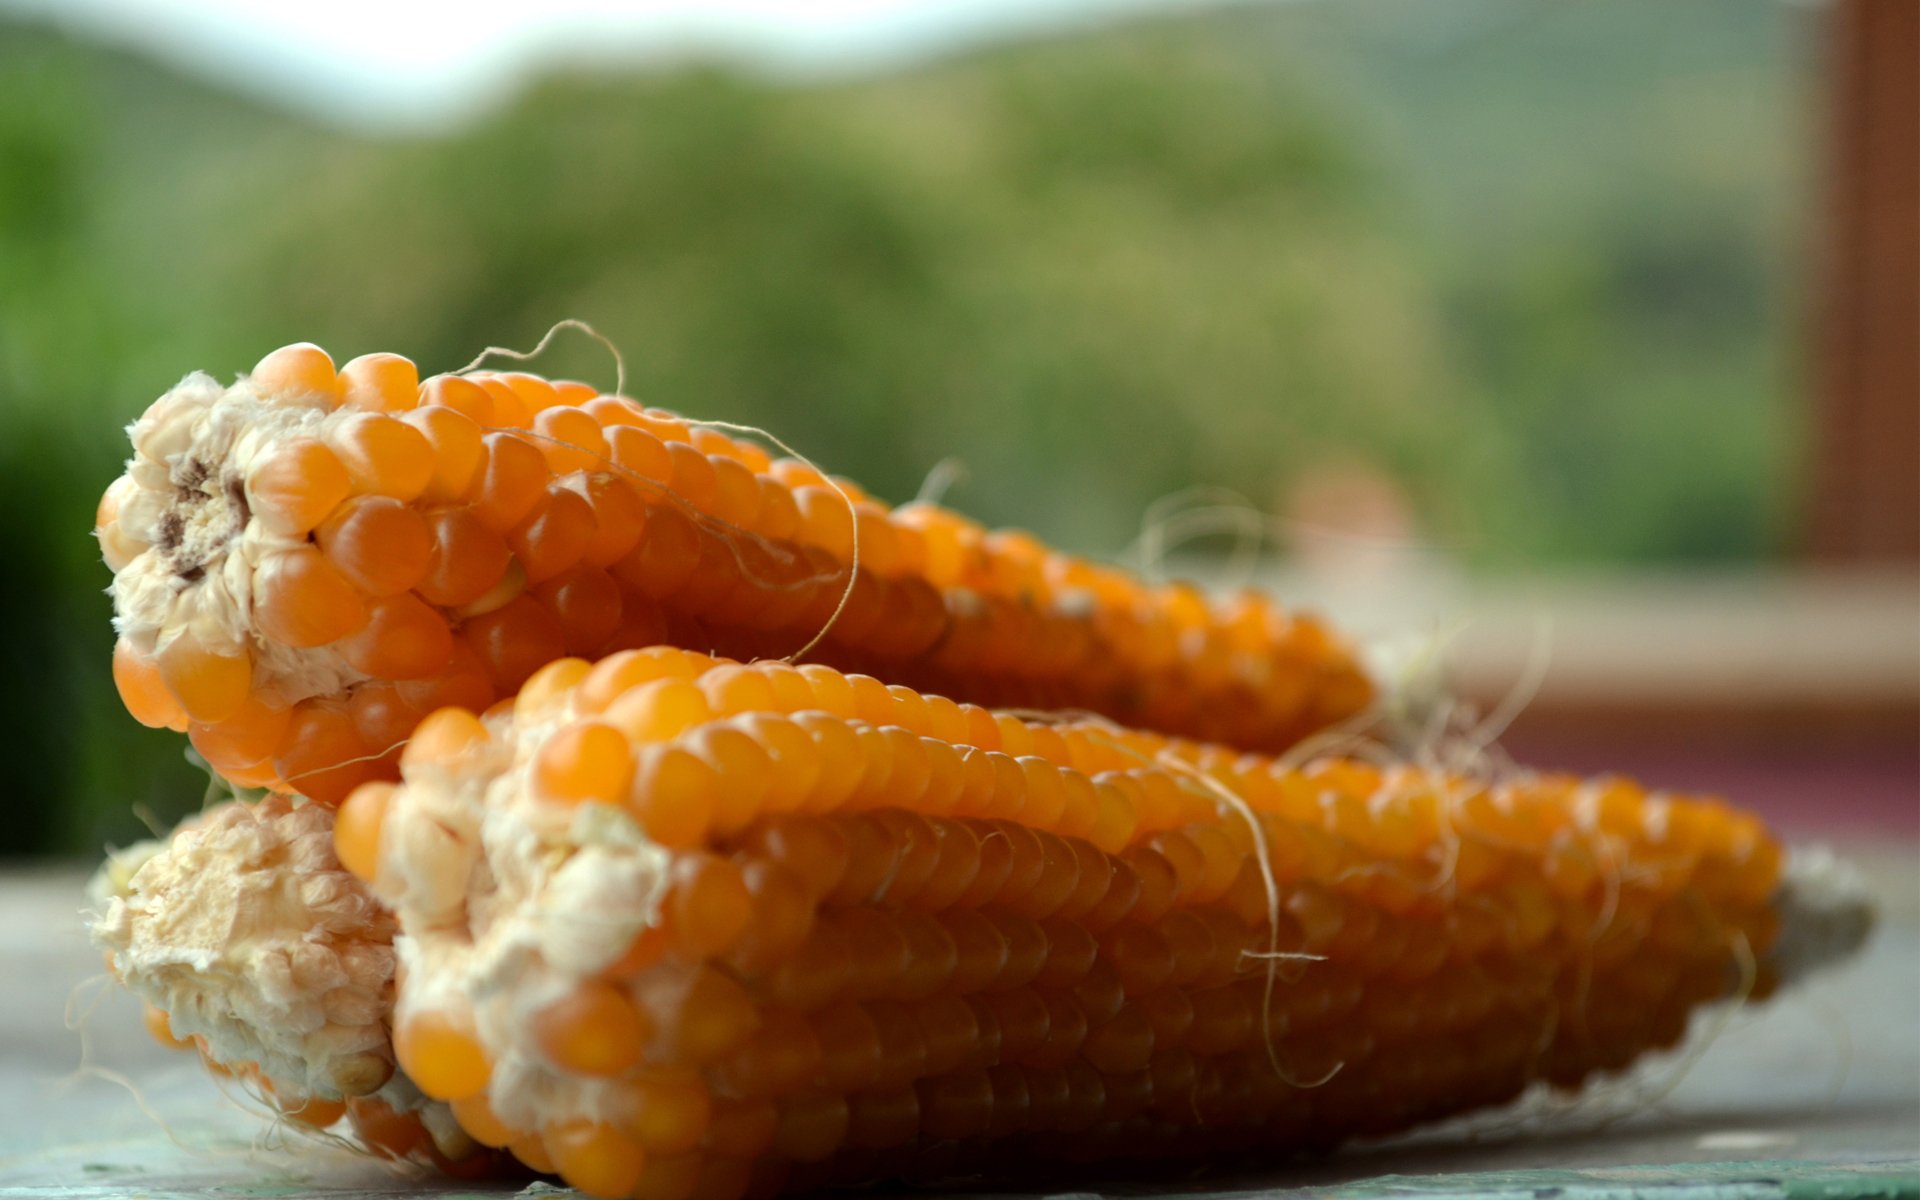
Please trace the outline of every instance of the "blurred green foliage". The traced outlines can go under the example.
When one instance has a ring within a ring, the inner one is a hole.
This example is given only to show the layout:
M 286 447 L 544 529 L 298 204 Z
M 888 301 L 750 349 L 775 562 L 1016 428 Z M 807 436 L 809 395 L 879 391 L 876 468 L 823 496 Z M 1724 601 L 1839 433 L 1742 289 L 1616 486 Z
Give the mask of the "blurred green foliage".
M 1085 552 L 1117 552 L 1154 498 L 1199 483 L 1228 486 L 1271 506 L 1303 468 L 1334 458 L 1374 464 L 1400 480 L 1431 538 L 1475 563 L 1751 560 L 1775 553 L 1790 515 L 1815 14 L 1799 6 L 1738 0 L 1541 5 L 1515 0 L 1379 0 L 1236 8 L 989 49 L 880 79 L 798 86 L 700 64 L 627 74 L 554 72 L 503 109 L 446 138 L 368 138 L 325 129 L 103 48 L 0 24 L 0 551 L 6 744 L 18 769 L 0 852 L 83 851 L 136 834 L 130 805 L 172 818 L 200 796 L 176 736 L 135 728 L 111 694 L 106 573 L 84 531 L 125 450 L 118 428 L 188 369 L 231 375 L 284 341 L 316 340 L 340 356 L 387 348 L 448 370 L 491 341 L 528 346 L 559 316 L 586 317 L 625 347 L 634 394 L 672 409 L 764 425 L 885 496 L 902 500 L 948 455 L 969 468 L 953 501 L 991 523 L 1024 525 Z M 604 354 L 585 342 L 558 349 L 540 369 L 609 382 Z

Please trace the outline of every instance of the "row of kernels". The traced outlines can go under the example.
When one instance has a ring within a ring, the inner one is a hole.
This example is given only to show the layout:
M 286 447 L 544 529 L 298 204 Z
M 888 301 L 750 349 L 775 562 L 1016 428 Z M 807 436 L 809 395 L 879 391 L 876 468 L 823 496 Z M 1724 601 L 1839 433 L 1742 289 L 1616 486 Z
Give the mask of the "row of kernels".
M 1327 1037 L 1315 1031 L 1358 1002 L 1357 984 L 1335 980 L 1330 987 L 1294 988 L 1265 1029 L 1256 1029 L 1257 987 L 1250 984 L 1123 1007 L 1083 1035 L 1086 1057 L 1059 1054 L 1051 1044 L 1061 1013 L 1079 1013 L 1025 989 L 997 995 L 970 1020 L 945 1013 L 933 1020 L 898 1005 L 840 1005 L 817 1043 L 824 1083 L 852 1094 L 808 1090 L 799 1083 L 799 1065 L 767 1067 L 777 1081 L 770 1093 L 791 1096 L 772 1107 L 752 1098 L 720 1104 L 718 1125 L 705 1138 L 707 1152 L 740 1158 L 769 1153 L 811 1162 L 843 1149 L 906 1145 L 915 1139 L 1011 1134 L 1024 1130 L 1077 1130 L 1154 1111 L 1176 1121 L 1272 1121 L 1282 1112 L 1281 1096 L 1306 1096 L 1324 1125 L 1360 1131 L 1365 1098 L 1392 1094 L 1399 1118 L 1453 1108 L 1469 1076 L 1490 1095 L 1525 1081 L 1504 1068 L 1523 1059 L 1532 1034 L 1524 1030 L 1474 1051 L 1445 1052 L 1428 1040 L 1386 1056 L 1373 1051 L 1390 1029 Z M 938 1054 L 939 1042 L 962 1045 L 990 1023 L 1002 1053 L 965 1063 L 958 1053 Z M 1565 1069 L 1576 1076 L 1634 1051 L 1610 1044 Z M 1250 1040 L 1271 1038 L 1278 1067 L 1251 1068 Z M 1077 1091 L 1086 1097 L 1066 1119 L 1063 1098 Z M 1330 1075 L 1343 1083 L 1298 1092 Z M 1159 1049 L 1183 1033 L 1190 1046 Z M 950 1025 L 958 1030 L 951 1039 L 934 1032 Z M 801 1064 L 814 1058 L 810 1050 L 794 1053 Z

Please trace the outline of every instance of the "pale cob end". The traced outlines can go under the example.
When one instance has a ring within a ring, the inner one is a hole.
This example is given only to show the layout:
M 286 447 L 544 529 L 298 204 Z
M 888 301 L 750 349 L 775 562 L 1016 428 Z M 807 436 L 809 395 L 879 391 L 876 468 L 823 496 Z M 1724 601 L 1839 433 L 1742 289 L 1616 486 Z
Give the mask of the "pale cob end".
M 367 785 L 337 812 L 337 851 L 396 911 L 404 979 L 387 1019 L 403 1071 L 472 1137 L 596 1193 L 675 1200 L 835 1178 L 939 1174 L 960 1154 L 979 1168 L 1016 1169 L 1034 1147 L 1091 1157 L 1316 1146 L 1510 1099 L 1535 1079 L 1569 1087 L 1679 1037 L 1694 1006 L 1733 992 L 1736 939 L 1756 952 L 1763 986 L 1855 946 L 1867 928 L 1865 894 L 1816 864 L 1780 874 L 1777 850 L 1753 820 L 1709 804 L 1651 797 L 1620 781 L 1527 780 L 1495 788 L 1342 762 L 1299 769 L 1108 727 L 1024 723 L 818 669 L 735 665 L 661 648 L 589 665 L 564 660 L 534 678 L 510 712 L 436 715 L 408 747 L 402 786 Z M 1278 967 L 1261 956 L 1273 947 L 1317 956 Z
M 332 815 L 316 805 L 292 806 L 284 797 L 272 796 L 256 805 L 224 803 L 183 826 L 162 846 L 151 846 L 136 871 L 111 871 L 90 928 L 123 985 L 168 1015 L 173 1036 L 202 1043 L 213 1061 L 253 1065 L 287 1092 L 332 1101 L 374 1093 L 394 1070 L 385 1020 L 391 1006 L 396 922 L 359 879 L 340 867 L 334 855 Z
M 1820 844 L 1794 848 L 1788 859 L 1785 874 L 1775 900 L 1781 927 L 1767 954 L 1767 962 L 1780 983 L 1788 985 L 1848 959 L 1863 946 L 1875 928 L 1875 904 L 1866 877 L 1854 866 Z

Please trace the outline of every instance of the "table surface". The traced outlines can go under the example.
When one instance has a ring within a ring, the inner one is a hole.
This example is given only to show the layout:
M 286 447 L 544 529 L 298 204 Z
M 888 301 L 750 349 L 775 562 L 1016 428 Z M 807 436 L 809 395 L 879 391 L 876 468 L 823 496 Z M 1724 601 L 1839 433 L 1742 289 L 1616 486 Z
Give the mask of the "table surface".
M 1884 912 L 1866 952 L 1848 965 L 1756 1008 L 1704 1013 L 1685 1047 L 1567 1106 L 1532 1097 L 1513 1110 L 1307 1163 L 1149 1183 L 1089 1178 L 1072 1196 L 1483 1196 L 1568 1200 L 1720 1200 L 1727 1197 L 1920 1196 L 1920 846 L 1847 847 L 1873 880 Z M 75 871 L 15 870 L 0 877 L 0 1197 L 278 1197 L 469 1197 L 571 1193 L 542 1184 L 470 1184 L 403 1175 L 342 1149 L 272 1131 L 238 1090 L 220 1091 L 191 1058 L 159 1048 L 141 1030 L 137 1004 L 108 984 L 78 924 L 83 878 Z

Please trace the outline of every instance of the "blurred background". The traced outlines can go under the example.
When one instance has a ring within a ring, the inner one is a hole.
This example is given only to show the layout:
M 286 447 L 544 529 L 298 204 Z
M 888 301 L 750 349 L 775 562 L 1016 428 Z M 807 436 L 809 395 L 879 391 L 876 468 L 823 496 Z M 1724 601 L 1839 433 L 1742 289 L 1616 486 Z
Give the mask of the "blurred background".
M 1635 771 L 1653 785 L 1716 790 L 1791 827 L 1913 836 L 1920 825 L 1920 388 L 1916 383 L 1915 13 L 1911 0 L 1587 0 L 1304 0 L 1267 4 L 853 0 L 818 6 L 479 2 L 452 24 L 439 6 L 345 2 L 306 14 L 224 0 L 0 0 L 0 752 L 13 764 L 0 856 L 91 857 L 199 804 L 205 785 L 176 738 L 125 718 L 109 680 L 108 575 L 88 534 L 96 501 L 126 452 L 120 427 L 190 369 L 230 377 L 282 342 L 316 340 L 340 359 L 382 348 L 447 371 L 490 343 L 530 346 L 560 317 L 587 319 L 624 348 L 633 394 L 678 412 L 763 425 L 891 501 L 909 500 L 934 472 L 954 506 L 1083 552 L 1218 582 L 1250 576 L 1376 643 L 1390 672 L 1437 657 L 1480 712 L 1527 699 L 1504 742 L 1522 762 Z M 604 349 L 564 340 L 537 368 L 612 386 Z

